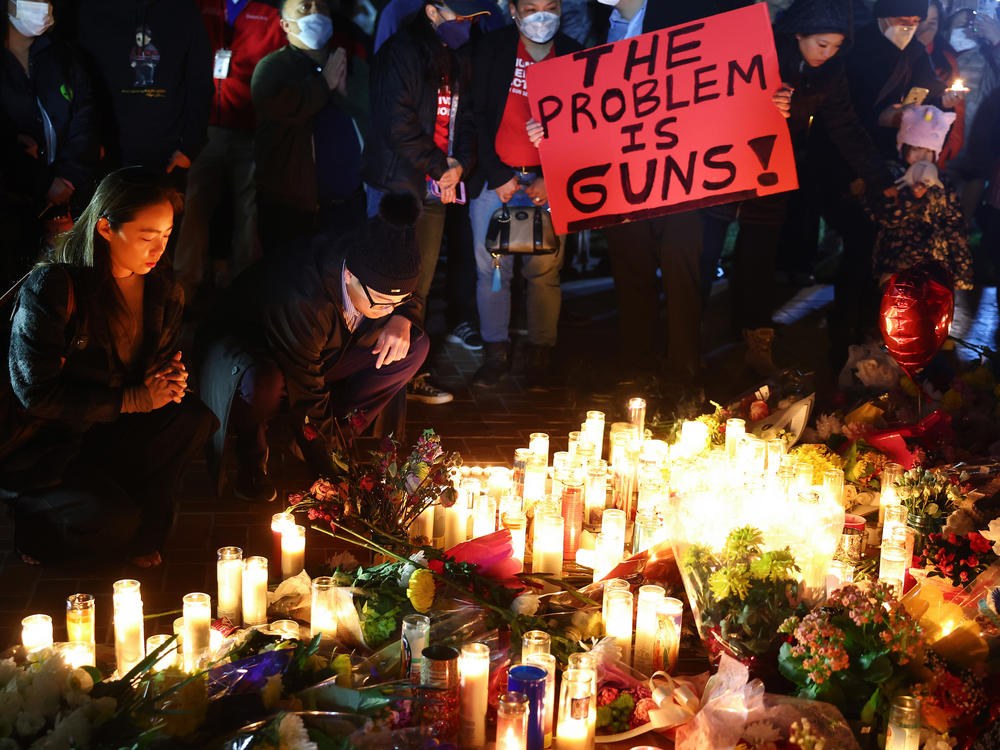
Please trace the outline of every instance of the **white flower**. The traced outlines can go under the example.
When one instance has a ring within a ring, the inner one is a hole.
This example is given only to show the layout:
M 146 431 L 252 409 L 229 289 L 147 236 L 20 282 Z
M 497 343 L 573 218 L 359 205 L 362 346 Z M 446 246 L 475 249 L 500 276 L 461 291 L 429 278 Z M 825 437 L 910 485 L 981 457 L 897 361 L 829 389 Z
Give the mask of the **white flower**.
M 957 739 L 953 738 L 949 738 L 944 735 L 937 733 L 934 729 L 922 728 L 920 734 L 920 747 L 924 750 L 951 750 L 957 743 Z
M 752 748 L 762 748 L 781 739 L 779 731 L 771 724 L 765 721 L 759 721 L 748 724 L 743 731 L 742 739 L 749 743 Z
M 409 559 L 411 561 L 400 569 L 399 584 L 402 588 L 406 588 L 413 573 L 419 568 L 425 568 L 429 566 L 423 551 L 413 554 Z
M 13 659 L 8 658 L 0 660 L 0 687 L 6 686 L 12 679 L 14 679 L 18 672 L 17 666 Z
M 515 598 L 511 605 L 513 611 L 517 614 L 532 616 L 537 612 L 539 605 L 539 596 L 534 594 L 524 593 Z
M 856 367 L 856 375 L 864 386 L 885 389 L 892 388 L 899 380 L 899 367 L 886 355 L 884 359 L 871 358 L 858 361 Z
M 989 524 L 989 528 L 980 532 L 986 539 L 994 542 L 993 550 L 995 554 L 1000 555 L 1000 519 L 994 519 Z
M 91 727 L 85 708 L 80 708 L 61 719 L 57 719 L 53 730 L 40 738 L 31 746 L 32 750 L 36 748 L 40 750 L 71 750 L 71 748 L 80 748 L 89 746 Z
M 828 439 L 835 434 L 841 434 L 843 431 L 843 426 L 839 418 L 832 414 L 822 414 L 817 419 L 816 430 L 819 437 L 824 441 Z
M 959 509 L 952 512 L 949 516 L 942 532 L 946 536 L 952 533 L 963 536 L 974 530 L 974 523 L 972 518 L 966 510 Z
M 45 718 L 37 712 L 25 710 L 18 715 L 15 721 L 14 727 L 17 734 L 24 738 L 31 738 L 41 730 L 45 724 Z
M 301 718 L 294 714 L 286 714 L 281 720 L 279 726 L 279 750 L 318 750 L 318 746 L 309 739 L 307 731 Z

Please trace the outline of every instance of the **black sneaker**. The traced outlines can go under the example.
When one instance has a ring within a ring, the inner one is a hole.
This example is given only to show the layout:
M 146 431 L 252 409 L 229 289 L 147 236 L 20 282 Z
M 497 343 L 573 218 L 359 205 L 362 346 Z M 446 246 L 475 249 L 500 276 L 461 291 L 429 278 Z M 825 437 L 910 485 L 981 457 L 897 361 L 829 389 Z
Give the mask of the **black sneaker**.
M 238 472 L 233 494 L 240 500 L 252 503 L 264 503 L 274 501 L 277 497 L 277 491 L 266 472 L 266 462 L 262 462 L 250 467 L 241 467 Z
M 481 351 L 483 348 L 483 340 L 478 332 L 467 322 L 462 322 L 446 336 L 446 341 L 460 345 L 468 351 Z
M 454 397 L 453 394 L 438 388 L 431 384 L 428 379 L 429 375 L 425 373 L 416 376 L 407 384 L 407 399 L 413 400 L 432 405 L 438 405 L 447 403 L 452 401 Z

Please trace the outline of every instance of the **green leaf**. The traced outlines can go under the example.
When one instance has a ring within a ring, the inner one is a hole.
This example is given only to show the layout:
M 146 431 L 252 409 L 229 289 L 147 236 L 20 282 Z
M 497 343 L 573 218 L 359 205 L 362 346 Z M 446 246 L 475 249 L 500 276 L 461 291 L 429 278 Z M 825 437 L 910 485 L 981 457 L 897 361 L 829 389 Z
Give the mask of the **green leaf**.
M 866 724 L 873 724 L 875 721 L 877 708 L 880 698 L 880 689 L 876 688 L 862 709 L 860 716 L 862 722 Z
M 868 681 L 877 684 L 884 682 L 892 676 L 893 670 L 890 659 L 886 655 L 882 655 L 873 660 L 868 667 L 863 670 L 863 676 Z

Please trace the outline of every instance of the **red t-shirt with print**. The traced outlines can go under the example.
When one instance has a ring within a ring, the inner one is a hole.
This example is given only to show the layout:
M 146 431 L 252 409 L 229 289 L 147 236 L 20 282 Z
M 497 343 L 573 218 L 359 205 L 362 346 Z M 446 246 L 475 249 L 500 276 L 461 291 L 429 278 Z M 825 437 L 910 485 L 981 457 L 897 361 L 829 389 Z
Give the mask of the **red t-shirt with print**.
M 522 40 L 519 39 L 516 62 L 503 116 L 495 140 L 495 150 L 501 161 L 510 166 L 537 166 L 540 162 L 537 148 L 531 143 L 526 131 L 526 124 L 531 117 L 527 88 L 526 75 L 527 68 L 536 62 L 527 51 Z M 554 58 L 554 49 L 551 49 L 545 59 Z

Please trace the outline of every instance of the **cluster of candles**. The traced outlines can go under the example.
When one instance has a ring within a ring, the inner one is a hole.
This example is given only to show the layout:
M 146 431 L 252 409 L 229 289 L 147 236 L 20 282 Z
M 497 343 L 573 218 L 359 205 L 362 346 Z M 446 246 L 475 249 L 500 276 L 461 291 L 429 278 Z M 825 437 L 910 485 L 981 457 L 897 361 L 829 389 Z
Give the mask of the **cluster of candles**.
M 278 513 L 273 516 L 271 525 L 274 543 L 273 567 L 264 556 L 244 556 L 240 547 L 222 547 L 217 552 L 217 578 L 218 590 L 216 616 L 247 627 L 265 628 L 271 633 L 286 638 L 300 638 L 300 626 L 295 620 L 281 620 L 269 623 L 267 615 L 267 590 L 269 577 L 283 580 L 297 575 L 304 569 L 305 527 L 295 524 L 292 513 Z M 66 613 L 67 642 L 53 643 L 53 619 L 48 614 L 34 614 L 22 619 L 22 645 L 30 655 L 45 649 L 54 649 L 70 666 L 96 665 L 95 642 L 95 598 L 89 594 L 79 593 L 68 597 Z M 182 597 L 182 616 L 174 621 L 175 646 L 162 653 L 153 668 L 157 671 L 175 666 L 191 672 L 205 668 L 215 650 L 223 641 L 222 632 L 212 628 L 212 602 L 209 593 L 193 592 Z M 170 635 L 158 634 L 144 639 L 144 620 L 140 581 L 124 578 L 113 584 L 113 617 L 117 675 L 125 675 L 148 655 L 165 644 Z M 339 606 L 354 606 L 337 598 L 337 586 L 331 577 L 316 577 L 312 582 L 311 636 L 319 635 L 323 644 L 336 638 Z

